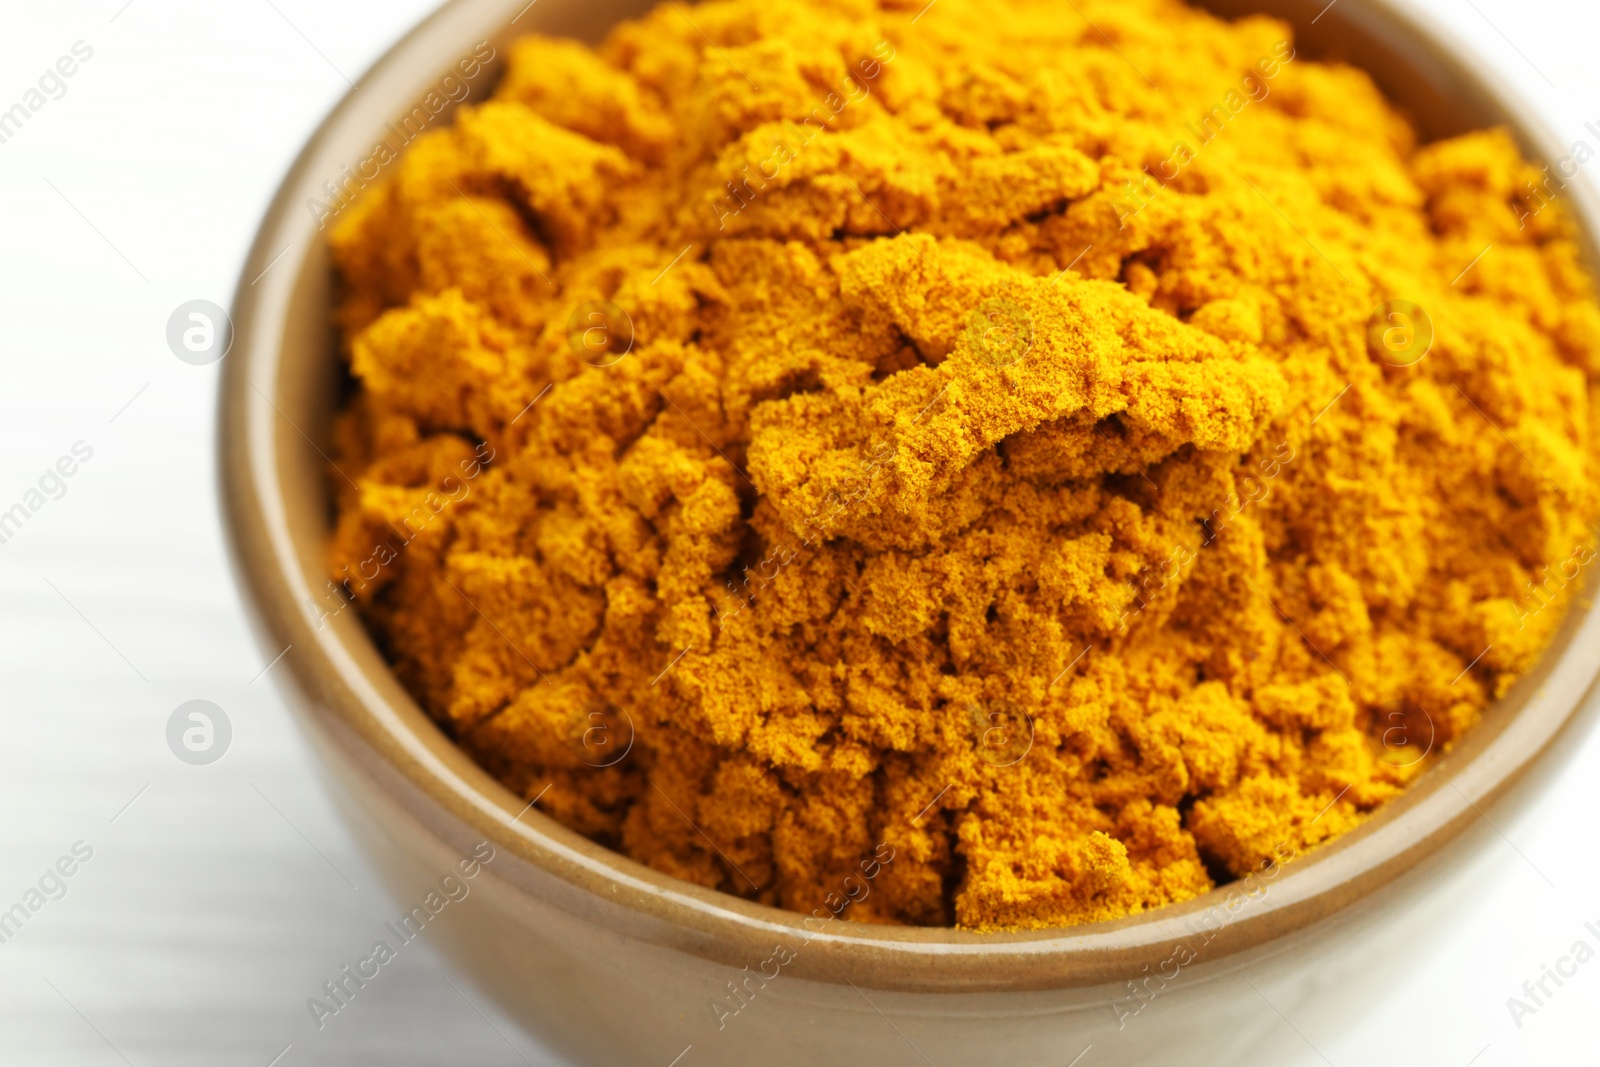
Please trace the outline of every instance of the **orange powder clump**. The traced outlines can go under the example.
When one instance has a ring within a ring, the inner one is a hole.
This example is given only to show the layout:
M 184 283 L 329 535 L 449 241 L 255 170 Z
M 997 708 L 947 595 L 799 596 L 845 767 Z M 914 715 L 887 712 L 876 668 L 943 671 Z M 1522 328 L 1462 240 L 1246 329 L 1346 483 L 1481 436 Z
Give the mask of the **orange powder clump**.
M 1090 923 L 1181 901 L 1350 831 L 1430 765 L 1547 645 L 1591 555 L 1600 312 L 1561 204 L 1530 212 L 1525 184 L 1537 175 L 1500 131 L 1424 145 L 1362 72 L 1297 55 L 1287 27 L 1264 17 L 1229 23 L 1169 0 L 946 0 L 931 8 L 889 0 L 720 0 L 623 23 L 597 48 L 537 37 L 518 42 L 494 96 L 423 136 L 335 222 L 331 242 L 345 288 L 339 318 L 358 389 L 336 428 L 338 520 L 329 562 L 420 703 L 479 761 L 557 820 L 665 873 L 806 912 L 851 897 L 850 919 L 995 929 Z

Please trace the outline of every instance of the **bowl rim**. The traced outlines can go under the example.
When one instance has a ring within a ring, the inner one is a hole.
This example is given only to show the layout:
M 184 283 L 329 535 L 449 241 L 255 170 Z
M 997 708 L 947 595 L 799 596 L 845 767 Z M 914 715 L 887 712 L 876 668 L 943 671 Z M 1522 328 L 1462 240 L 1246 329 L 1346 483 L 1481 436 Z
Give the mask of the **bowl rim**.
M 318 619 L 310 599 L 319 578 L 305 571 L 305 537 L 292 526 L 291 512 L 310 503 L 291 499 L 284 484 L 285 449 L 319 446 L 284 413 L 285 348 L 298 287 L 326 261 L 302 197 L 358 150 L 374 116 L 390 116 L 476 40 L 501 42 L 535 29 L 581 0 L 545 0 L 530 22 L 511 32 L 512 18 L 530 12 L 524 0 L 454 0 L 439 8 L 386 51 L 330 112 L 304 147 L 272 200 L 242 271 L 233 307 L 233 338 L 220 385 L 218 475 L 230 556 L 266 656 L 282 655 L 303 716 L 389 797 L 447 842 L 487 839 L 511 858 L 495 870 L 525 892 L 589 921 L 640 939 L 736 967 L 764 960 L 776 939 L 803 945 L 791 973 L 818 981 L 911 992 L 1068 989 L 1122 982 L 1204 934 L 1205 964 L 1275 944 L 1373 893 L 1455 838 L 1549 746 L 1590 691 L 1600 664 L 1600 611 L 1574 606 L 1551 652 L 1434 768 L 1362 826 L 1290 866 L 1258 895 L 1241 894 L 1237 881 L 1193 900 L 1102 924 L 1003 934 L 819 920 L 700 887 L 645 867 L 565 828 L 518 797 L 464 755 L 401 688 L 358 621 Z M 1345 0 L 1327 10 L 1329 25 L 1390 34 L 1423 53 L 1418 63 L 1440 65 L 1453 85 L 1512 128 L 1526 150 L 1553 160 L 1563 148 L 1543 120 L 1453 36 L 1410 15 L 1402 0 Z M 1587 183 L 1573 182 L 1570 202 L 1594 264 L 1599 213 Z M 1289 20 L 1303 25 L 1322 4 L 1289 0 Z

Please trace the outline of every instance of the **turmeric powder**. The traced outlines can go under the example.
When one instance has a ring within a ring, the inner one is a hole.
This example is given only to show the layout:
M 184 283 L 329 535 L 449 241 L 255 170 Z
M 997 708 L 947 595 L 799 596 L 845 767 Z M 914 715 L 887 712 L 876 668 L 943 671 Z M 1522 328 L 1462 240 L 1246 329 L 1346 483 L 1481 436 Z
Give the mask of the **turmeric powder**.
M 337 219 L 329 237 L 343 285 L 337 317 L 357 389 L 334 431 L 338 513 L 328 564 L 418 701 L 483 765 L 555 819 L 662 872 L 781 907 L 832 910 L 864 859 L 892 857 L 847 914 L 857 920 L 1000 930 L 1103 921 L 1186 899 L 1345 834 L 1412 782 L 1542 653 L 1592 560 L 1600 311 L 1567 214 L 1522 208 L 1536 174 L 1502 130 L 1425 144 L 1361 71 L 1300 56 L 1287 26 L 1265 16 L 1227 22 L 1173 0 L 915 0 L 712 0 L 663 6 L 615 28 L 598 48 L 535 36 L 516 43 L 494 95 L 423 135 Z

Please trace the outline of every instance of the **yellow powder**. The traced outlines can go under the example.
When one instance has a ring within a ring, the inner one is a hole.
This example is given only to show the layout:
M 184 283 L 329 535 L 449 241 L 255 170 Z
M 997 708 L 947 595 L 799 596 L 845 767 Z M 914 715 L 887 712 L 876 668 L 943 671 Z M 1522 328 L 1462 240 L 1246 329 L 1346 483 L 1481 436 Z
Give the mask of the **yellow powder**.
M 483 764 L 558 820 L 664 872 L 772 904 L 864 920 L 1002 929 L 1105 920 L 1185 899 L 1349 831 L 1431 765 L 1550 640 L 1592 554 L 1595 376 L 1600 370 L 1600 313 L 1562 205 L 1529 209 L 1533 168 L 1494 130 L 1425 146 L 1362 72 L 1297 55 L 1287 26 L 1263 17 L 1231 23 L 1165 0 L 939 0 L 725 0 L 663 7 L 616 29 L 599 48 L 533 37 L 517 43 L 495 96 L 413 142 L 386 178 L 341 212 L 331 240 L 346 289 L 339 316 L 359 390 L 337 428 L 339 519 L 329 564 L 422 704 Z

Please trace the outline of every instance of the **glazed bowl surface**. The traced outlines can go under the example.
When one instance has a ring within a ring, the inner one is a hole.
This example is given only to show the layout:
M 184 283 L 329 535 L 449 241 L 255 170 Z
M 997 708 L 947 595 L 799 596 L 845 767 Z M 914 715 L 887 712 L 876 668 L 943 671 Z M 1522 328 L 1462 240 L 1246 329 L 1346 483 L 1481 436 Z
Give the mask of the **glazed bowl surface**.
M 644 867 L 557 824 L 504 787 L 456 748 L 400 685 L 353 609 L 344 609 L 322 570 L 331 523 L 327 439 L 343 386 L 331 320 L 332 269 L 324 238 L 330 190 L 373 170 L 374 148 L 469 56 L 482 66 L 467 82 L 467 103 L 487 97 L 509 40 L 530 31 L 596 40 L 617 20 L 643 12 L 644 0 L 455 0 L 403 39 L 364 76 L 308 143 L 269 210 L 242 276 L 222 388 L 221 475 L 231 549 L 269 657 L 288 649 L 286 687 L 361 840 L 406 908 L 461 859 L 489 847 L 475 902 L 440 930 L 441 948 L 534 1034 L 578 1062 L 617 1063 L 802 1063 L 878 1052 L 890 1062 L 916 1062 L 930 1044 L 940 1062 L 1061 1061 L 1094 1044 L 1097 1062 L 1207 1062 L 1246 1041 L 1253 1025 L 1218 979 L 1240 969 L 1316 967 L 1333 974 L 1388 938 L 1408 890 L 1391 884 L 1456 838 L 1547 749 L 1590 689 L 1600 662 L 1600 615 L 1578 606 L 1538 668 L 1520 681 L 1432 771 L 1358 830 L 1290 865 L 1256 893 L 1226 885 L 1196 900 L 1111 923 L 1011 935 L 821 922 L 694 886 Z M 1202 5 L 1228 17 L 1263 10 L 1295 25 L 1300 52 L 1363 66 L 1431 139 L 1496 124 L 1511 128 L 1531 159 L 1558 159 L 1564 149 L 1547 128 L 1459 45 L 1391 0 L 1213 2 Z M 1600 214 L 1586 185 L 1572 184 L 1568 206 L 1579 220 L 1592 264 Z M 741 982 L 749 998 L 731 1019 L 710 1006 L 728 998 L 727 982 Z M 1160 1013 L 1128 983 L 1164 973 Z M 752 980 L 781 947 L 793 957 L 774 978 Z M 427 121 L 448 123 L 453 103 Z M 1201 1013 L 1210 1037 L 1194 1039 Z

